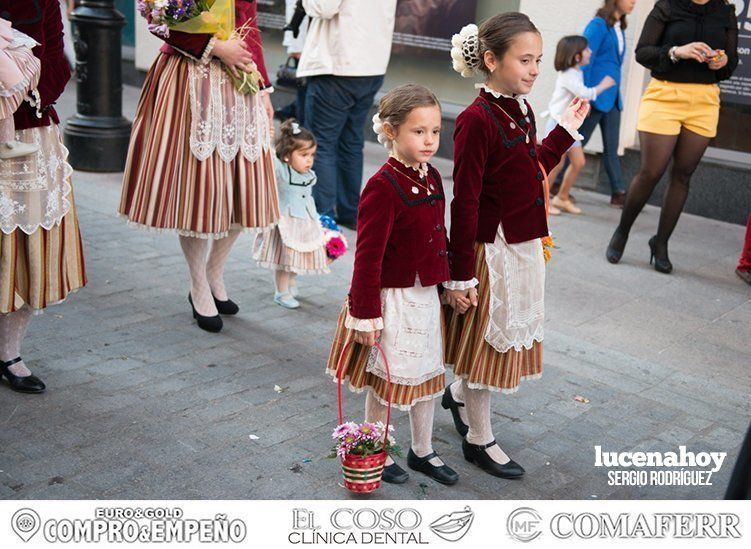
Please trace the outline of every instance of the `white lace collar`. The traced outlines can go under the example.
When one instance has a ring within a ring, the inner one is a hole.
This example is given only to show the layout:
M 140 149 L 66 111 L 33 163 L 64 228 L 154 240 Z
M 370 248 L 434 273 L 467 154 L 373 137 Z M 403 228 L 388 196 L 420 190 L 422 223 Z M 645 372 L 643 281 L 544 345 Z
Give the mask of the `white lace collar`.
M 475 89 L 480 89 L 490 94 L 497 99 L 499 99 L 502 97 L 510 99 L 516 100 L 519 105 L 523 115 L 527 116 L 528 110 L 526 101 L 527 95 L 518 94 L 514 96 L 515 95 L 507 95 L 501 92 L 495 90 L 482 83 L 475 84 Z
M 421 178 L 426 178 L 428 174 L 429 170 L 427 163 L 422 163 L 416 168 L 397 156 L 392 150 L 389 154 L 389 157 L 392 158 L 406 167 L 417 172 Z

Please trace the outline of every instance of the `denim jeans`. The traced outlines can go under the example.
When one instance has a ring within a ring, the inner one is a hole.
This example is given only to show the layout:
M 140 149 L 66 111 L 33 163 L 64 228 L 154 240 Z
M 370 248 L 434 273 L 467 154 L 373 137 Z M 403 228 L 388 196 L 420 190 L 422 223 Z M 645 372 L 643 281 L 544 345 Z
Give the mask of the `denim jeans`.
M 599 124 L 603 142 L 603 161 L 609 180 L 612 194 L 626 192 L 626 185 L 622 171 L 620 160 L 618 156 L 621 111 L 615 107 L 608 112 L 601 111 L 593 107 L 589 115 L 579 130 L 583 137 L 582 146 L 586 145 Z
M 324 75 L 309 77 L 305 105 L 305 125 L 315 134 L 318 144 L 314 169 L 319 180 L 313 191 L 318 213 L 333 216 L 340 221 L 352 223 L 356 220 L 363 173 L 364 126 L 375 95 L 383 83 L 384 76 L 350 77 Z

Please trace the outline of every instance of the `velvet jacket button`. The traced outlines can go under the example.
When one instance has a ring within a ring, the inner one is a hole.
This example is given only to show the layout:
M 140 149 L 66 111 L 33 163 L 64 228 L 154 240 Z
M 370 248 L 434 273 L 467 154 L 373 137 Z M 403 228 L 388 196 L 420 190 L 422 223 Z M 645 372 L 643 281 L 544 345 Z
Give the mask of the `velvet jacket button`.
M 543 173 L 538 171 L 537 176 L 536 176 L 538 181 L 542 181 L 543 179 Z
M 530 149 L 529 153 L 531 157 L 535 157 L 536 156 L 536 152 L 534 148 Z
M 442 257 L 446 255 L 446 254 L 445 250 L 442 250 L 438 252 L 439 257 Z
M 544 205 L 544 201 L 541 197 L 537 197 L 535 201 L 535 204 L 538 206 L 542 206 Z

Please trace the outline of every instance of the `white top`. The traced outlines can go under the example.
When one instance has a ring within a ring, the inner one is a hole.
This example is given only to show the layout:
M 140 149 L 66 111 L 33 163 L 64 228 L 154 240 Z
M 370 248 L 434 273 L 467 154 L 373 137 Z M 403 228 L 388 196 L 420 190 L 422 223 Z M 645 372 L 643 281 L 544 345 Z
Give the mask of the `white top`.
M 621 56 L 623 56 L 625 52 L 625 43 L 624 34 L 621 28 L 621 24 L 620 19 L 614 23 L 614 29 L 615 29 L 618 42 L 618 49 Z
M 303 0 L 304 7 L 311 20 L 297 73 L 298 78 L 320 75 L 351 76 L 376 76 L 385 74 L 390 56 L 395 22 L 396 0 Z
M 307 17 L 303 21 L 300 27 L 298 37 L 294 38 L 292 31 L 284 31 L 283 44 L 287 49 L 288 56 L 289 55 L 302 52 L 307 32 L 309 20 Z M 293 16 L 297 0 L 286 0 L 286 10 L 285 15 L 287 24 L 289 24 Z
M 585 86 L 582 70 L 573 67 L 563 71 L 559 72 L 548 108 L 548 113 L 553 119 L 558 120 L 572 100 L 576 97 L 580 97 L 592 101 L 597 100 L 597 92 L 595 87 L 590 88 Z

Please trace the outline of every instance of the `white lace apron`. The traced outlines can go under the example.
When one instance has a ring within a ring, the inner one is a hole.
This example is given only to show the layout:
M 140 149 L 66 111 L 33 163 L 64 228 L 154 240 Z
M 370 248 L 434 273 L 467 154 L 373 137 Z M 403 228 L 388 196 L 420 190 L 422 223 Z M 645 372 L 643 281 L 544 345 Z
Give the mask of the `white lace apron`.
M 541 240 L 537 239 L 517 244 L 507 244 L 500 223 L 494 243 L 485 243 L 485 260 L 488 268 L 490 288 L 490 304 L 489 319 L 484 338 L 493 348 L 502 353 L 512 350 L 531 349 L 535 341 L 543 341 L 545 266 Z
M 445 372 L 441 323 L 441 304 L 436 286 L 422 287 L 416 280 L 416 286 L 408 288 L 383 288 L 381 292 L 383 328 L 380 343 L 389 361 L 392 382 L 402 385 L 414 386 L 419 385 Z M 366 370 L 384 379 L 388 379 L 381 355 L 373 348 L 369 358 Z
M 263 151 L 267 150 L 271 147 L 269 120 L 261 101 L 260 93 L 247 95 L 237 92 L 219 60 L 212 60 L 208 63 L 189 61 L 189 88 L 191 111 L 190 146 L 192 154 L 200 161 L 206 160 L 216 151 L 224 162 L 231 162 L 239 152 L 251 163 L 256 162 Z
M 19 229 L 29 235 L 40 228 L 48 230 L 59 223 L 68 212 L 71 206 L 67 196 L 72 192 L 69 180 L 73 170 L 67 161 L 68 151 L 62 143 L 58 125 L 53 124 L 49 126 L 16 131 L 16 140 L 38 144 L 39 150 L 32 155 L 8 160 L 0 160 L 0 230 L 7 234 Z
M 286 215 L 282 215 L 279 220 L 278 227 L 284 245 L 298 252 L 309 252 L 314 251 L 323 247 L 325 243 L 325 236 L 319 220 L 308 217 L 302 218 Z

